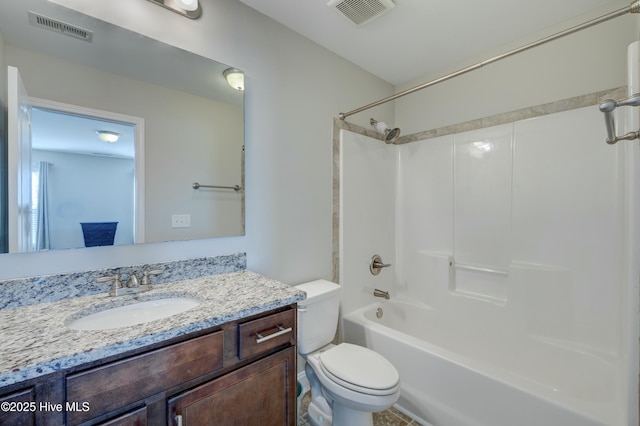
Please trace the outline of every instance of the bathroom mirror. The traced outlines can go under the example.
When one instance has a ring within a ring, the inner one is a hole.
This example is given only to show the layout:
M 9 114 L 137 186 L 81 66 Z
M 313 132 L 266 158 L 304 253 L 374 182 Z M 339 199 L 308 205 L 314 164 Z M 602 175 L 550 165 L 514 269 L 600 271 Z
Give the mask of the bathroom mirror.
M 99 225 L 117 223 L 112 245 L 244 235 L 244 92 L 230 87 L 222 73 L 231 67 L 42 0 L 22 0 L 0 4 L 0 72 L 3 82 L 7 80 L 7 66 L 16 67 L 31 100 L 32 132 L 31 172 L 18 171 L 19 177 L 32 173 L 33 194 L 38 194 L 37 181 L 49 183 L 47 206 L 50 243 L 39 249 L 35 241 L 37 225 L 38 196 L 34 196 L 30 243 L 28 248 L 10 249 L 8 236 L 0 247 L 0 252 L 47 250 L 89 247 L 84 222 Z M 20 213 L 9 202 L 13 189 L 6 174 L 11 172 L 11 163 L 0 179 L 0 226 L 0 236 L 15 232 L 11 218 Z M 120 137 L 117 142 L 101 142 L 98 131 L 116 132 Z M 46 179 L 41 179 L 41 164 L 47 165 Z M 2 145 L 11 144 L 4 129 Z M 7 150 L 0 158 L 6 164 Z M 0 99 L 8 107 L 5 94 Z

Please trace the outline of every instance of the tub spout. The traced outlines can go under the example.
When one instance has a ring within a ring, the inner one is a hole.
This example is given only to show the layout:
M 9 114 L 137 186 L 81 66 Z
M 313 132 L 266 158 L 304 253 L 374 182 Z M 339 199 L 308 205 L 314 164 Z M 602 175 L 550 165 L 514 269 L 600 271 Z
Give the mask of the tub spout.
M 374 289 L 374 291 L 373 293 L 375 297 L 380 297 L 385 299 L 388 300 L 390 299 L 390 296 L 388 291 L 378 290 L 380 289 Z

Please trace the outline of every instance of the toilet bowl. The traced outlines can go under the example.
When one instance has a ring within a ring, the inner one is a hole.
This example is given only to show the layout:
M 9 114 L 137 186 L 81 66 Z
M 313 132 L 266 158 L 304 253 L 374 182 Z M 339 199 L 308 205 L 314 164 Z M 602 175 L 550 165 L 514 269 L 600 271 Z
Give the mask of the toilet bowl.
M 400 384 L 398 372 L 392 364 L 380 355 L 369 349 L 360 346 L 343 343 L 320 352 L 308 355 L 306 359 L 313 369 L 320 383 L 325 394 L 333 403 L 333 425 L 346 425 L 367 424 L 372 412 L 383 411 L 390 407 L 397 401 L 400 391 Z
M 311 386 L 312 397 L 308 410 L 309 419 L 314 426 L 372 426 L 372 412 L 382 411 L 392 406 L 398 399 L 400 392 L 399 374 L 393 365 L 381 355 L 365 347 L 346 343 L 335 345 L 329 343 L 333 338 L 337 326 L 340 289 L 339 285 L 323 280 L 319 280 L 296 286 L 307 293 L 307 299 L 298 304 L 298 350 L 306 362 L 305 370 Z

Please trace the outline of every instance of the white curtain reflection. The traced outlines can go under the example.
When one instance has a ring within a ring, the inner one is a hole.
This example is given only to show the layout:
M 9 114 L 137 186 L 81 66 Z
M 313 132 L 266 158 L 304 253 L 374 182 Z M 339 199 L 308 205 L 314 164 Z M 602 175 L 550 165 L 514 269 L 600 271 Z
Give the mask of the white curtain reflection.
M 34 247 L 36 251 L 49 250 L 50 246 L 50 231 L 49 222 L 48 199 L 48 174 L 50 163 L 46 162 L 40 162 L 39 164 L 37 180 L 38 183 L 37 194 L 34 198 L 33 209 L 35 221 L 35 242 Z

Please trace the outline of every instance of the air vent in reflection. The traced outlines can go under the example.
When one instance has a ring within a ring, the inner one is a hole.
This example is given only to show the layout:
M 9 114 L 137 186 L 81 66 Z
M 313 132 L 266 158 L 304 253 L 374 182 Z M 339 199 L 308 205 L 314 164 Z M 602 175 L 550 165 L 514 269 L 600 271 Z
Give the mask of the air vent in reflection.
M 47 29 L 73 37 L 84 41 L 91 42 L 93 34 L 91 31 L 75 26 L 68 24 L 58 20 L 41 15 L 31 11 L 28 12 L 30 24 L 39 27 Z
M 392 0 L 330 0 L 327 5 L 335 9 L 357 26 L 361 26 L 375 19 L 395 6 Z

